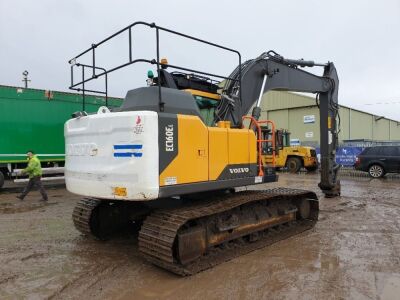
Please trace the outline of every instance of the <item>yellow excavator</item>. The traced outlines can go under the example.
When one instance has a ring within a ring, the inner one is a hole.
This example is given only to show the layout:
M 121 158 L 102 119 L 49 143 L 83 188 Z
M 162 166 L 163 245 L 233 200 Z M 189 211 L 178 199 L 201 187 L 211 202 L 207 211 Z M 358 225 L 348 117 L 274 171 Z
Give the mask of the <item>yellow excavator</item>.
M 87 92 L 108 93 L 107 74 L 135 63 L 148 63 L 156 67 L 156 77 L 151 70 L 147 76 L 147 86 L 129 90 L 120 108 L 112 110 L 102 106 L 95 115 L 78 110 L 65 125 L 66 158 L 65 175 L 67 189 L 71 192 L 83 196 L 73 211 L 74 225 L 81 233 L 105 240 L 124 227 L 134 226 L 138 231 L 138 247 L 141 255 L 151 263 L 180 275 L 191 275 L 248 252 L 289 237 L 313 227 L 318 218 L 319 204 L 316 194 L 311 191 L 285 188 L 265 189 L 265 184 L 278 181 L 274 165 L 263 161 L 263 146 L 270 141 L 262 134 L 265 127 L 271 128 L 272 121 L 260 120 L 262 95 L 271 90 L 285 90 L 318 93 L 321 119 L 321 180 L 319 186 L 327 197 L 340 195 L 340 183 L 337 179 L 338 167 L 335 162 L 335 151 L 337 143 L 338 77 L 333 63 L 318 64 L 311 61 L 287 59 L 270 50 L 254 59 L 243 62 L 239 51 L 149 23 L 137 21 L 87 49 L 69 61 L 71 65 L 71 89 Z M 210 73 L 170 64 L 160 59 L 160 37 L 161 33 L 168 33 L 232 53 L 238 58 L 238 65 L 229 76 Z M 108 69 L 100 67 L 96 54 L 99 48 L 114 38 L 127 36 L 127 62 Z M 148 27 L 156 32 L 156 55 L 155 59 L 133 58 L 132 30 L 138 27 Z M 105 90 L 88 90 L 88 82 L 105 77 Z M 323 67 L 323 75 L 319 77 L 300 68 L 316 66 Z M 259 190 L 238 191 L 234 188 L 259 184 Z M 217 80 L 225 81 L 221 92 Z M 88 57 L 92 61 L 88 64 L 80 63 Z

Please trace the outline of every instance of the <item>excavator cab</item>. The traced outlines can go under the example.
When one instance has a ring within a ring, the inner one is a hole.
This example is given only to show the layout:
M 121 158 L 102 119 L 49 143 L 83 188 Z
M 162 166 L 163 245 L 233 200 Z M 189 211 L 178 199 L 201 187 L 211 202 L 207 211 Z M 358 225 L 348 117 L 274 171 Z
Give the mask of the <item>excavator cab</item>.
M 200 111 L 201 117 L 206 126 L 217 126 L 214 122 L 215 118 L 215 111 L 221 98 L 221 96 L 216 92 L 221 88 L 217 85 L 221 82 L 213 80 L 211 78 L 192 73 L 187 73 L 175 71 L 170 73 L 165 68 L 160 71 L 160 82 L 162 87 L 172 88 L 186 91 L 192 95 Z M 157 85 L 159 80 L 157 76 L 152 81 L 152 85 Z M 164 63 L 166 63 L 167 59 L 163 59 Z

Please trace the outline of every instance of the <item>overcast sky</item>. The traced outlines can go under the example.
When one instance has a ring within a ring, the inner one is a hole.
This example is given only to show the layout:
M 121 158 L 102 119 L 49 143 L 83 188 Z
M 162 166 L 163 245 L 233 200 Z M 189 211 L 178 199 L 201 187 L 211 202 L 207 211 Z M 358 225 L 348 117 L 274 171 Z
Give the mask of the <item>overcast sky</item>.
M 400 0 L 364 1 L 337 0 L 333 1 L 290 1 L 286 0 L 242 1 L 207 0 L 201 1 L 156 0 L 148 1 L 52 0 L 0 0 L 0 85 L 22 86 L 22 71 L 29 70 L 30 87 L 44 89 L 67 91 L 70 83 L 70 70 L 67 61 L 90 46 L 135 21 L 146 21 L 215 42 L 240 51 L 244 59 L 254 58 L 263 52 L 272 49 L 288 58 L 304 58 L 319 62 L 334 61 L 340 78 L 339 100 L 340 104 L 395 119 L 400 121 Z M 161 55 L 168 57 L 169 63 L 186 66 L 227 76 L 237 64 L 236 56 L 185 41 L 167 34 L 161 34 Z M 145 85 L 146 72 L 155 66 L 135 65 L 110 77 L 110 94 L 114 96 L 125 96 L 126 90 Z M 127 36 L 123 36 L 99 52 L 98 64 L 109 67 L 128 60 Z M 141 27 L 134 30 L 134 58 L 155 58 L 154 43 L 154 32 Z

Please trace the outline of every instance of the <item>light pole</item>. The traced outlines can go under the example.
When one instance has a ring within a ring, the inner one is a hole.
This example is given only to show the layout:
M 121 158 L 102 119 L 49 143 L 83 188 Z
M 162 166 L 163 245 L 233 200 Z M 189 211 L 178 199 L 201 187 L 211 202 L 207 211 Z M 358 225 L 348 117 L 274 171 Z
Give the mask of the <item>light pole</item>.
M 28 88 L 28 82 L 32 81 L 30 80 L 28 80 L 28 76 L 29 72 L 26 70 L 22 73 L 23 75 L 23 80 L 22 80 L 25 84 L 25 88 Z

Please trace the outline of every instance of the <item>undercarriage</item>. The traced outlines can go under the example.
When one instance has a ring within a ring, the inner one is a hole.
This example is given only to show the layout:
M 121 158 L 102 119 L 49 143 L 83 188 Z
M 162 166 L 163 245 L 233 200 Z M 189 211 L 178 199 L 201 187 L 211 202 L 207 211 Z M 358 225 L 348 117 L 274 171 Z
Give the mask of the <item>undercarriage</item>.
M 218 194 L 201 199 L 181 199 L 177 205 L 173 206 L 174 198 L 168 207 L 151 206 L 144 203 L 140 203 L 121 201 L 109 201 L 85 198 L 79 201 L 73 212 L 73 220 L 76 228 L 82 233 L 100 239 L 107 239 L 117 232 L 133 223 L 137 224 L 139 244 L 139 251 L 145 259 L 160 267 L 182 276 L 194 274 L 239 256 L 297 234 L 313 227 L 318 218 L 319 209 L 317 196 L 313 192 L 294 189 L 279 188 L 268 190 Z M 160 201 L 166 203 L 167 199 Z

